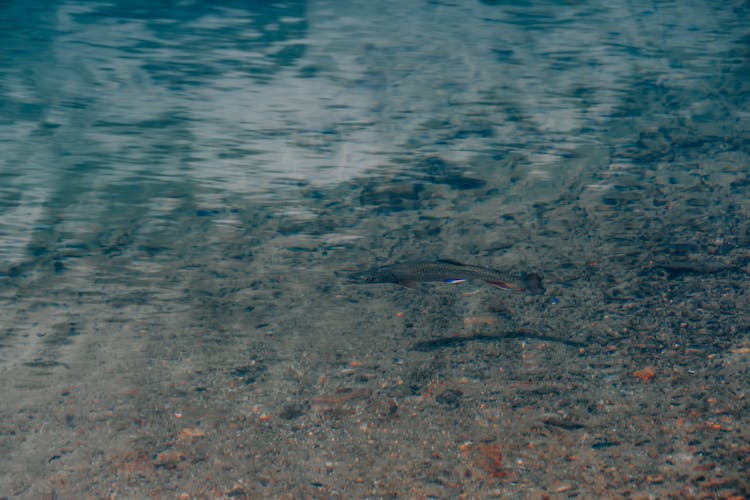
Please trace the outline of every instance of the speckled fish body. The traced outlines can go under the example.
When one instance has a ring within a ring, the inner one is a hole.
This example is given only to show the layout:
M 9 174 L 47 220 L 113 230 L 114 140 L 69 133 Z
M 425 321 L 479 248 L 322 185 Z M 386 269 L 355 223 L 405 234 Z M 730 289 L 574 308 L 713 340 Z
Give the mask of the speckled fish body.
M 406 262 L 352 273 L 347 276 L 350 281 L 362 283 L 395 283 L 408 287 L 414 287 L 416 282 L 435 281 L 458 283 L 472 279 L 479 279 L 505 290 L 520 291 L 526 290 L 526 286 L 515 283 L 504 274 L 497 270 L 482 266 L 464 264 L 450 260 L 440 260 L 436 261 Z M 541 289 L 541 282 L 537 275 L 527 275 L 538 283 L 531 292 L 538 293 Z M 520 281 L 527 282 L 526 277 Z

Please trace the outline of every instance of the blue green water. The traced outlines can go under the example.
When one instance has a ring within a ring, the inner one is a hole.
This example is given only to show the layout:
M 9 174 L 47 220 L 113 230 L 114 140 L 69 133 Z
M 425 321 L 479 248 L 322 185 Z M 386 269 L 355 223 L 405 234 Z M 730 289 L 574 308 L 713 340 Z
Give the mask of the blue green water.
M 1 497 L 211 494 L 238 487 L 249 496 L 414 496 L 575 494 L 590 497 L 602 494 L 601 473 L 614 494 L 747 494 L 747 402 L 750 252 L 750 5 L 745 1 L 508 2 L 487 0 L 347 2 L 311 1 L 275 2 L 0 2 L 0 397 Z M 540 297 L 500 293 L 479 285 L 425 285 L 414 291 L 389 285 L 355 286 L 341 281 L 335 271 L 438 257 L 542 276 L 548 293 Z M 664 436 L 633 423 L 637 416 L 656 428 L 723 422 L 726 428 L 708 439 Z M 485 461 L 456 450 L 468 443 L 496 443 L 503 451 L 503 474 L 488 471 Z M 583 479 L 552 447 L 565 446 L 591 473 Z M 225 451 L 242 443 L 263 443 L 249 456 Z M 576 421 L 563 438 L 551 431 L 556 419 Z M 179 431 L 201 428 L 211 439 L 184 440 Z M 655 365 L 654 382 L 644 383 L 631 373 Z M 367 435 L 362 429 L 380 429 L 394 440 Z M 390 412 L 423 416 L 388 420 Z M 506 392 L 527 383 L 542 389 Z M 723 486 L 704 486 L 718 476 Z

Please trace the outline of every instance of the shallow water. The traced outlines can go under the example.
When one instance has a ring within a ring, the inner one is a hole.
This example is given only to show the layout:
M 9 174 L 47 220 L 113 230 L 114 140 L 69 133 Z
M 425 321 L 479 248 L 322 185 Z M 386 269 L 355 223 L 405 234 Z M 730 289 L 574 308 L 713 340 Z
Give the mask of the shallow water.
M 0 498 L 107 496 L 379 497 L 672 495 L 686 497 L 750 495 L 748 433 L 750 211 L 750 5 L 746 2 L 542 2 L 531 5 L 500 1 L 408 2 L 124 2 L 0 3 L 0 448 Z M 545 295 L 503 292 L 484 285 L 427 283 L 412 291 L 391 284 L 353 285 L 337 277 L 336 271 L 438 257 L 544 277 Z

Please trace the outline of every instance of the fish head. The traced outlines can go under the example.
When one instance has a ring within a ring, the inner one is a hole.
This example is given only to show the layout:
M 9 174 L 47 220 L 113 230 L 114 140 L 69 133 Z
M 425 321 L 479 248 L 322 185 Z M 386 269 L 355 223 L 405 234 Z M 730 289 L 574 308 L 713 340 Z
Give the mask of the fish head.
M 379 275 L 375 272 L 371 270 L 365 270 L 361 271 L 350 272 L 344 276 L 348 281 L 356 283 L 375 283 L 382 282 Z
M 349 271 L 345 271 L 337 272 L 337 275 L 343 277 L 348 281 L 354 283 L 380 283 L 397 282 L 399 281 L 397 276 L 387 268 L 370 268 L 372 269 Z

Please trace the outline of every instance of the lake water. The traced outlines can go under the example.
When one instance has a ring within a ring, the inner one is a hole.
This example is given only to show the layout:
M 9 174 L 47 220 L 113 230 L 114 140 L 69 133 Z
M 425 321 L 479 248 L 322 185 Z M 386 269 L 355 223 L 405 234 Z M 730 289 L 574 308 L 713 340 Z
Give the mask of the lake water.
M 517 2 L 498 0 L 418 1 L 30 2 L 0 1 L 0 498 L 205 497 L 266 498 L 628 497 L 724 497 L 750 495 L 750 395 L 750 3 L 685 1 Z M 543 279 L 545 294 L 501 291 L 483 283 L 356 284 L 344 280 L 341 271 L 440 258 L 490 267 L 514 276 L 537 272 Z

